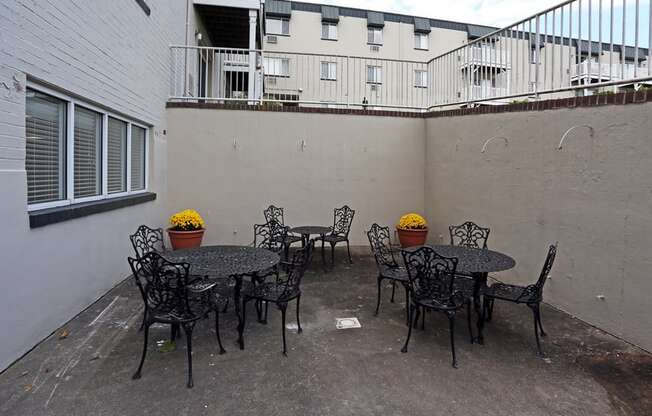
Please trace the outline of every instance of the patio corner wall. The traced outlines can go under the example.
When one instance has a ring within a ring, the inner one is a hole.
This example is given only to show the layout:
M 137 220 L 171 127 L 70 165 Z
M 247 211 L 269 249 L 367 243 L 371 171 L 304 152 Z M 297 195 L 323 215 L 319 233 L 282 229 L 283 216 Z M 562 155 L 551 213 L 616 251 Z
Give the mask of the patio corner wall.
M 248 244 L 253 240 L 252 224 L 264 221 L 262 211 L 269 203 L 285 207 L 285 222 L 291 225 L 332 225 L 334 208 L 348 203 L 356 212 L 351 233 L 352 245 L 368 245 L 365 232 L 374 221 L 392 226 L 404 212 L 424 212 L 424 197 L 425 125 L 422 118 L 384 117 L 363 115 L 321 114 L 314 113 L 186 108 L 169 108 L 167 113 L 168 131 L 168 184 L 167 201 L 170 212 L 186 208 L 198 209 L 208 222 L 205 243 Z
M 545 300 L 565 311 L 652 352 L 652 316 L 649 312 L 652 289 L 652 248 L 652 143 L 650 139 L 652 103 L 541 111 L 426 118 L 426 212 L 432 227 L 432 243 L 448 242 L 447 225 L 472 220 L 491 227 L 490 247 L 511 254 L 517 261 L 516 269 L 497 275 L 500 280 L 527 284 L 537 279 L 549 244 L 559 240 L 559 252 L 552 276 L 546 287 Z M 571 126 L 588 125 L 594 129 L 594 137 L 585 126 L 574 129 L 557 149 L 563 135 Z M 528 310 L 522 319 L 529 319 Z

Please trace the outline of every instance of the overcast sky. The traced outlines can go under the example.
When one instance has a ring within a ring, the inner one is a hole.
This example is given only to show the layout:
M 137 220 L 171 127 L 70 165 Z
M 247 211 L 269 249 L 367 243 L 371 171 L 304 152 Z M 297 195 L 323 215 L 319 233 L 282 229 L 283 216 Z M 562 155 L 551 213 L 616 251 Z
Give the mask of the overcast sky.
M 562 0 L 303 0 L 309 2 L 335 5 L 382 11 L 386 11 L 419 16 L 495 26 L 502 27 L 560 3 Z

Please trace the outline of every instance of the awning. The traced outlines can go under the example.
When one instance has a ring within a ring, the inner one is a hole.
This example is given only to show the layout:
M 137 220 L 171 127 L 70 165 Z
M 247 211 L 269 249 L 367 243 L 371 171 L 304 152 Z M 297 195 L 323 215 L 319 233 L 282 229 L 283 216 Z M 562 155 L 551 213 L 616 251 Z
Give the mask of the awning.
M 468 26 L 467 24 L 467 30 L 469 39 L 475 39 L 480 38 L 493 32 L 497 29 L 489 27 L 469 24 Z
M 368 11 L 367 14 L 367 23 L 368 27 L 375 27 L 380 28 L 384 27 L 384 17 L 383 13 L 379 12 Z
M 290 1 L 278 0 L 268 0 L 265 4 L 265 12 L 267 16 L 276 17 L 287 17 L 287 18 L 291 17 L 291 5 Z
M 334 23 L 338 23 L 339 21 L 339 8 L 335 7 L 322 5 L 321 7 L 322 21 L 325 22 Z
M 430 33 L 431 31 L 430 19 L 416 17 L 414 19 L 414 31 L 418 33 Z

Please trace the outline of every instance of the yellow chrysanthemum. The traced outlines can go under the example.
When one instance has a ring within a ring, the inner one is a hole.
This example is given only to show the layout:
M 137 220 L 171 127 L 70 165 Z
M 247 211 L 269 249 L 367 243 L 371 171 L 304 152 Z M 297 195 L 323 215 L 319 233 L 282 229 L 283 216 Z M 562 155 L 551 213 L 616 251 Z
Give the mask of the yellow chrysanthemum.
M 401 217 L 397 227 L 403 229 L 423 229 L 427 228 L 427 224 L 425 219 L 421 215 L 414 213 L 410 213 Z
M 169 220 L 173 230 L 178 231 L 192 231 L 202 229 L 206 226 L 200 214 L 196 210 L 188 209 L 177 213 L 171 216 Z

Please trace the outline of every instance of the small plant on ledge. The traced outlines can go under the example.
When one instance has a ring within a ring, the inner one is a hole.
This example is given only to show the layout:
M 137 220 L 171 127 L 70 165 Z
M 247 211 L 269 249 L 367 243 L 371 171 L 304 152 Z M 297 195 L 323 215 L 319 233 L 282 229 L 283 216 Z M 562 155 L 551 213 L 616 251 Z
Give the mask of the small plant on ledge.
M 428 231 L 427 222 L 421 215 L 414 213 L 410 213 L 401 217 L 396 227 L 400 243 L 403 248 L 408 247 L 424 245 L 426 241 Z
M 191 209 L 187 209 L 171 216 L 169 220 L 171 227 L 167 230 L 170 240 L 173 249 L 195 248 L 200 246 L 202 241 L 205 228 L 205 223 L 200 214 L 196 211 Z

